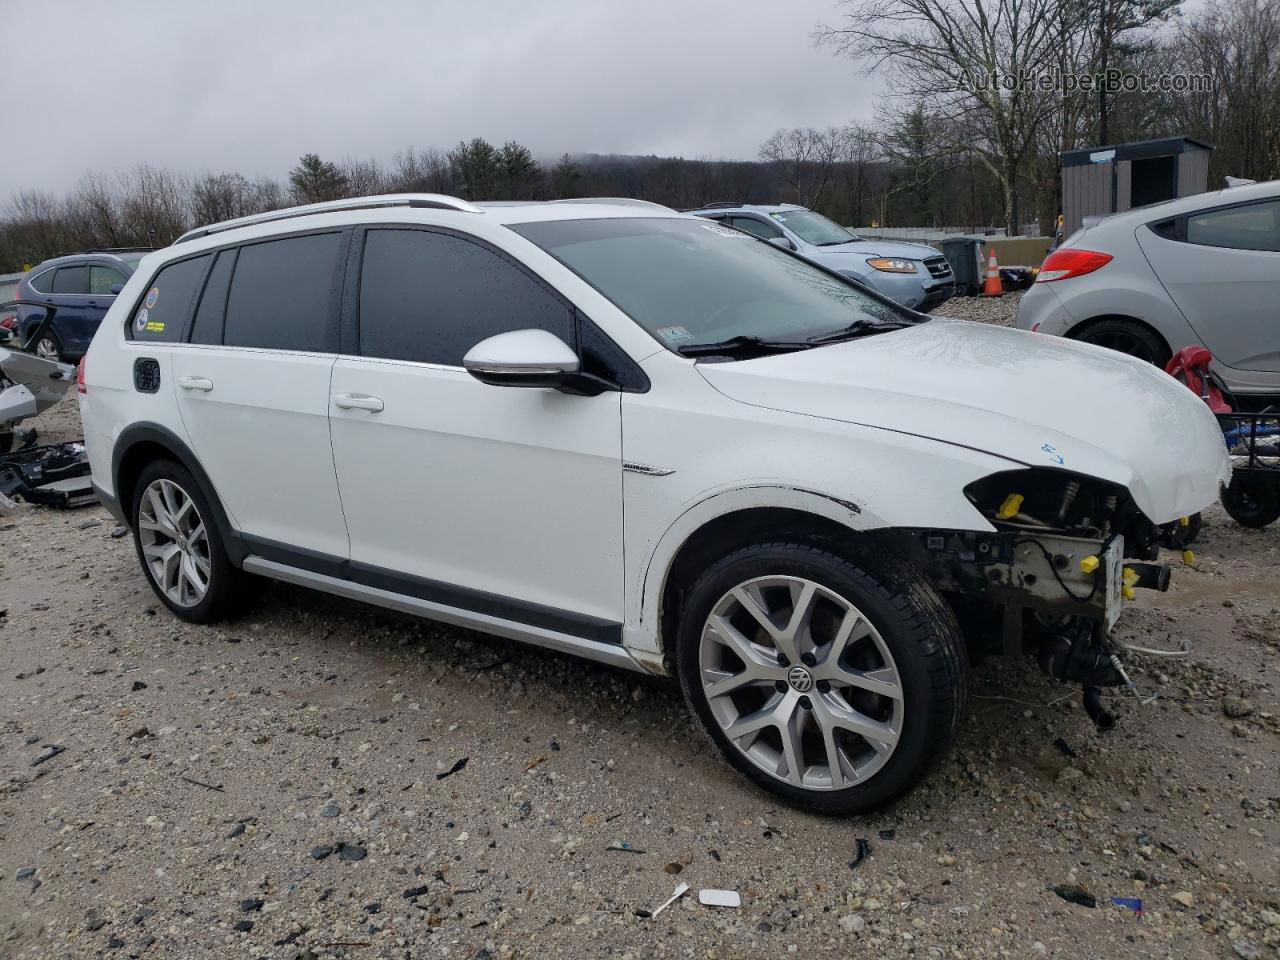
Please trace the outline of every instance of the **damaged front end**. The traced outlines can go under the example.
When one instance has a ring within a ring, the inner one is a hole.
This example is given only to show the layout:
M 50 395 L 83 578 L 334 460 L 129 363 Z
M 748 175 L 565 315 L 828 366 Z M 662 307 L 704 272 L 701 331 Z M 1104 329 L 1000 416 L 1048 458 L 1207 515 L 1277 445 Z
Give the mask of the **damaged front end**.
M 1161 545 L 1184 549 L 1192 528 L 1187 520 L 1159 527 L 1141 513 L 1124 487 L 1057 469 L 1030 468 L 997 473 L 968 485 L 965 494 L 995 529 L 987 532 L 924 529 L 895 531 L 895 549 L 906 554 L 939 590 L 949 595 L 960 612 L 978 620 L 989 653 L 1033 654 L 1048 676 L 1084 686 L 1084 706 L 1099 728 L 1108 729 L 1114 721 L 1101 707 L 1100 687 L 1125 686 L 1137 692 L 1124 667 L 1124 651 L 1111 634 L 1125 602 L 1134 598 L 1138 589 L 1168 590 L 1170 569 L 1156 562 Z

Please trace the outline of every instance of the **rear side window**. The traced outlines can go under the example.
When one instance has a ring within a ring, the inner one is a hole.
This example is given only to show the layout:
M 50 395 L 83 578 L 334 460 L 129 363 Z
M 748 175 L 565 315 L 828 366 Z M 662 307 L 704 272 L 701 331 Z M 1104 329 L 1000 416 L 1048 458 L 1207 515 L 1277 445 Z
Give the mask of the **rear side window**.
M 200 344 L 218 345 L 222 343 L 224 318 L 229 287 L 237 250 L 231 249 L 219 252 L 207 281 L 193 320 L 190 342 Z
M 59 267 L 54 277 L 52 289 L 52 293 L 68 295 L 88 294 L 88 268 L 84 266 Z
M 1272 200 L 1254 204 L 1189 215 L 1186 226 L 1186 242 L 1202 245 L 1247 250 L 1280 252 L 1280 200 Z
M 113 268 L 96 265 L 89 265 L 89 295 L 112 295 L 111 287 L 115 285 L 123 285 L 127 279 L 119 272 Z
M 731 226 L 766 240 L 783 236 L 782 230 L 774 225 L 753 218 L 739 217 L 734 217 L 729 220 Z
M 156 274 L 142 299 L 136 307 L 130 322 L 130 330 L 132 339 L 149 342 L 177 342 L 183 338 L 190 313 L 212 255 L 205 255 L 169 264 Z
M 532 328 L 548 330 L 576 348 L 574 312 L 534 278 L 506 258 L 480 244 L 451 235 L 426 231 L 385 229 L 367 232 L 360 286 L 360 351 L 362 356 L 460 366 L 467 351 L 482 340 L 503 332 Z
M 337 294 L 341 281 L 338 259 L 342 236 L 339 232 L 288 238 L 240 247 L 230 287 L 223 340 L 227 346 L 318 352 L 337 352 Z
M 56 270 L 48 270 L 33 278 L 29 283 L 30 287 L 35 291 L 39 293 L 48 294 L 53 292 L 53 283 Z

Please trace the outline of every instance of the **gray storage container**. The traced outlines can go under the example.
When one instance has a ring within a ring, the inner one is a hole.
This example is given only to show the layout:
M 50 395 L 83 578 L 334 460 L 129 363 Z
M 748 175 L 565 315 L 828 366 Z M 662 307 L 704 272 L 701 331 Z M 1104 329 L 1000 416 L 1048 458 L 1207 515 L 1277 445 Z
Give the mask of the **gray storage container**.
M 955 280 L 955 295 L 974 296 L 980 292 L 984 277 L 979 266 L 983 241 L 977 238 L 961 236 L 945 237 L 940 244 L 943 254 L 951 267 Z

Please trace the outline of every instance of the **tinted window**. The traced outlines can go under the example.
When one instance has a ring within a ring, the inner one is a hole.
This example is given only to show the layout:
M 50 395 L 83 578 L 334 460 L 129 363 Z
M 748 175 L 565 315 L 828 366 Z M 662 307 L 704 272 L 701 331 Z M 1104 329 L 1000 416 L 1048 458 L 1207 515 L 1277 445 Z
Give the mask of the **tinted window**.
M 207 280 L 193 320 L 190 342 L 216 345 L 222 343 L 223 327 L 227 297 L 236 251 L 231 249 L 219 253 Z
M 187 320 L 212 255 L 206 255 L 170 264 L 161 269 L 153 279 L 141 302 L 136 307 L 129 326 L 133 339 L 154 342 L 176 342 L 183 338 Z
M 781 229 L 771 224 L 753 218 L 735 217 L 729 220 L 731 226 L 766 240 L 783 236 Z
M 498 333 L 531 328 L 548 330 L 576 348 L 572 310 L 528 274 L 497 253 L 477 243 L 446 234 L 412 230 L 374 230 L 367 233 L 360 287 L 360 351 L 365 356 L 460 366 L 465 353 L 477 343 Z
M 1187 241 L 1196 244 L 1237 249 L 1268 251 L 1280 251 L 1280 199 L 1245 206 L 1192 215 L 1187 220 Z
M 290 238 L 240 247 L 231 283 L 225 322 L 224 344 L 236 346 L 318 352 L 337 352 L 337 291 L 341 281 L 338 258 L 342 234 L 331 233 Z
M 89 269 L 89 293 L 97 295 L 112 295 L 111 287 L 115 285 L 123 285 L 127 279 L 119 272 L 113 268 L 95 265 L 91 265 Z
M 31 288 L 37 292 L 47 294 L 52 292 L 52 286 L 56 270 L 48 270 L 33 278 L 30 282 Z
M 88 290 L 88 268 L 84 266 L 60 267 L 54 276 L 52 293 L 57 294 L 86 294 Z

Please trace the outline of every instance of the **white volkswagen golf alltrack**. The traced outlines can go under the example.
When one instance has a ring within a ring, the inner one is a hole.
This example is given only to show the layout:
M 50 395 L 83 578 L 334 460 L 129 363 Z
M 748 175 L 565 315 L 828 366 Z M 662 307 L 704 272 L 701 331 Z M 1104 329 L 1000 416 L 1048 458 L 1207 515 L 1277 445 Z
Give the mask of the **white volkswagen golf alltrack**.
M 849 813 L 879 806 L 917 782 L 948 747 L 963 712 L 970 658 L 993 653 L 1032 653 L 1053 677 L 1083 684 L 1087 708 L 1104 724 L 1097 688 L 1126 681 L 1123 652 L 1110 628 L 1134 588 L 1166 586 L 1159 545 L 1179 545 L 1180 520 L 1213 502 L 1230 469 L 1217 423 L 1195 394 L 1151 366 L 1108 350 L 1009 329 L 918 315 L 773 245 L 713 222 L 637 201 L 476 204 L 437 195 L 392 195 L 294 208 L 201 228 L 142 260 L 103 322 L 80 369 L 81 404 L 95 487 L 132 532 L 142 569 L 158 597 L 178 617 L 204 623 L 233 613 L 248 574 L 272 578 L 676 679 L 700 722 L 733 766 L 761 786 L 810 809 Z

